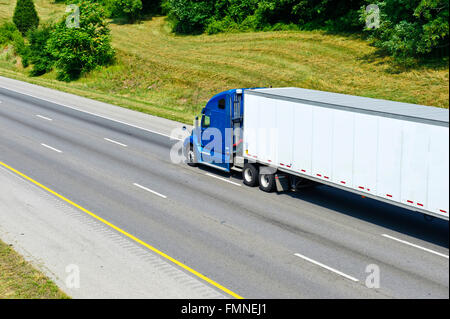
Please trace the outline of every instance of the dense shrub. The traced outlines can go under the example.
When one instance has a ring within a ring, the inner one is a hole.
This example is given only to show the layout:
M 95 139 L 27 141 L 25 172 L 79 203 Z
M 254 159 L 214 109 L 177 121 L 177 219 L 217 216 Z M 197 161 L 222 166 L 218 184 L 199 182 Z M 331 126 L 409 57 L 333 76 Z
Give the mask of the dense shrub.
M 183 0 L 166 0 L 163 4 L 163 9 L 168 15 L 170 21 L 173 23 L 173 31 L 184 34 L 194 34 L 203 32 L 208 24 L 214 16 L 216 0 L 195 1 Z
M 106 17 L 104 9 L 97 3 L 84 0 L 80 0 L 77 4 L 80 10 L 80 26 L 77 28 L 71 28 L 67 27 L 64 19 L 58 23 L 52 31 L 46 45 L 46 49 L 54 59 L 57 70 L 58 79 L 68 81 L 75 79 L 85 72 L 87 72 L 99 65 L 105 65 L 111 62 L 114 56 L 114 51 L 111 46 L 110 39 L 110 31 L 105 19 Z
M 141 14 L 143 6 L 141 0 L 113 0 L 111 6 L 111 15 L 115 17 L 124 17 L 130 22 L 135 22 Z
M 27 67 L 28 65 L 29 50 L 21 33 L 16 27 L 14 23 L 8 22 L 4 22 L 0 27 L 0 49 L 7 44 L 11 44 L 14 49 L 15 53 L 22 57 L 22 63 L 24 67 Z
M 29 63 L 32 64 L 32 68 L 30 72 L 31 76 L 38 76 L 46 73 L 52 70 L 55 60 L 53 56 L 47 49 L 47 42 L 51 35 L 54 25 L 45 25 L 37 29 L 30 30 L 27 35 L 29 42 Z
M 241 30 L 241 27 L 234 20 L 229 17 L 226 17 L 222 20 L 218 21 L 214 19 L 211 20 L 207 26 L 205 31 L 209 34 L 214 34 L 222 32 L 230 32 L 237 31 Z
M 13 21 L 19 31 L 24 34 L 29 30 L 37 27 L 39 23 L 39 19 L 32 0 L 17 0 L 17 1 L 13 16 Z
M 20 33 L 14 23 L 10 22 L 6 22 L 1 25 L 0 26 L 0 45 L 3 45 L 8 43 L 13 42 L 14 38 L 15 38 L 15 34 L 19 34 L 20 36 Z
M 359 20 L 359 12 L 364 0 L 341 0 L 337 1 L 319 0 L 226 0 L 206 1 L 164 0 L 163 7 L 174 25 L 174 31 L 182 33 L 196 33 L 206 31 L 212 33 L 236 29 L 245 30 L 253 29 L 260 30 L 272 29 L 273 26 L 277 25 L 276 29 L 286 29 L 280 25 L 286 24 L 288 29 L 292 29 L 292 24 L 304 29 L 320 28 L 347 31 L 361 30 L 361 24 Z
M 161 12 L 161 0 L 99 0 L 95 2 L 97 2 L 103 6 L 108 17 L 118 18 L 121 17 L 126 18 L 128 22 L 132 23 L 144 16 L 160 14 Z M 67 0 L 66 0 L 68 4 L 72 0 Z
M 407 59 L 413 57 L 423 56 L 430 53 L 434 50 L 444 47 L 448 48 L 449 26 L 448 22 L 449 14 L 449 0 L 385 0 L 376 2 L 380 10 L 380 27 L 373 30 L 368 30 L 375 45 L 385 50 L 397 58 L 402 59 Z M 364 12 L 360 15 L 364 19 L 366 15 Z

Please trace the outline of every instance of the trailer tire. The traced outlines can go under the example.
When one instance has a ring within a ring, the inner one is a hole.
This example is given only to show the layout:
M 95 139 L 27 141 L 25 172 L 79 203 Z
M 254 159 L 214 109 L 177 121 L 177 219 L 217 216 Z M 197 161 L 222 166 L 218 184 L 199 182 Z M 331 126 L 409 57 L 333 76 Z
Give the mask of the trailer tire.
M 260 174 L 259 177 L 259 187 L 262 191 L 267 192 L 273 192 L 275 188 L 275 174 Z
M 242 173 L 243 181 L 244 184 L 248 186 L 253 187 L 258 185 L 258 176 L 259 174 L 258 167 L 252 164 L 248 163 L 247 162 L 244 166 Z
M 196 155 L 192 144 L 188 145 L 185 150 L 186 158 L 186 162 L 188 166 L 195 167 L 198 165 Z

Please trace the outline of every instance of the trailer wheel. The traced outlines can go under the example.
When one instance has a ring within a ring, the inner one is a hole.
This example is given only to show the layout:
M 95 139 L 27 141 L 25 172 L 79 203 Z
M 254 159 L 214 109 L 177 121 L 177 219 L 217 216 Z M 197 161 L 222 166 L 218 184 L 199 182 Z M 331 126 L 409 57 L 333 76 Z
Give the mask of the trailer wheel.
M 259 188 L 263 191 L 267 192 L 271 192 L 274 191 L 275 187 L 275 174 L 260 174 L 259 177 Z
M 257 166 L 254 165 L 249 163 L 246 163 L 242 172 L 243 180 L 244 184 L 248 186 L 253 187 L 258 185 L 258 174 L 259 174 Z
M 192 167 L 196 167 L 197 165 L 197 161 L 195 152 L 191 143 L 190 145 L 186 147 L 185 154 L 186 152 L 186 161 L 187 165 L 191 166 Z

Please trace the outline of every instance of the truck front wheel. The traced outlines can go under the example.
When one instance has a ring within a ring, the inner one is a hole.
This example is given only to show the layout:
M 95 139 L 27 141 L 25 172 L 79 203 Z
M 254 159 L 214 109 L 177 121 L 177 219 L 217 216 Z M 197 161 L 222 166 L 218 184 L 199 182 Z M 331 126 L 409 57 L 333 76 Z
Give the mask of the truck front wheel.
M 243 177 L 243 181 L 245 185 L 253 187 L 258 185 L 258 175 L 259 174 L 257 166 L 254 165 L 249 163 L 246 163 L 242 172 Z
M 197 161 L 195 152 L 191 143 L 190 145 L 186 147 L 186 161 L 187 165 L 194 167 L 197 166 Z
M 275 175 L 273 174 L 260 174 L 259 177 L 259 188 L 263 191 L 268 192 L 272 192 L 275 188 Z

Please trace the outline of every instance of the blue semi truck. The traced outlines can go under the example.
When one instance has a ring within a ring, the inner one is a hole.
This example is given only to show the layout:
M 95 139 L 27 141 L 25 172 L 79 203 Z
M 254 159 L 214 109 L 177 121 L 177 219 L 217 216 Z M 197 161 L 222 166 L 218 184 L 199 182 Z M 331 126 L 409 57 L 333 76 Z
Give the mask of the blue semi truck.
M 187 163 L 192 166 L 200 164 L 210 166 L 226 172 L 237 171 L 242 172 L 243 182 L 249 186 L 257 186 L 265 192 L 290 190 L 321 183 L 432 216 L 448 220 L 449 202 L 449 115 L 448 109 L 298 88 L 252 88 L 227 90 L 212 97 L 195 120 L 192 132 L 184 142 L 184 150 Z
M 208 165 L 224 171 L 229 172 L 233 169 L 241 169 L 243 165 L 239 165 L 238 161 L 236 157 L 242 157 L 242 152 L 237 152 L 242 149 L 242 137 L 241 135 L 243 127 L 243 92 L 248 89 L 234 89 L 228 91 L 222 92 L 212 97 L 202 110 L 200 117 L 196 117 L 191 135 L 184 142 L 184 147 L 188 165 L 194 166 L 200 164 Z M 208 134 L 208 130 L 212 132 L 217 134 Z

